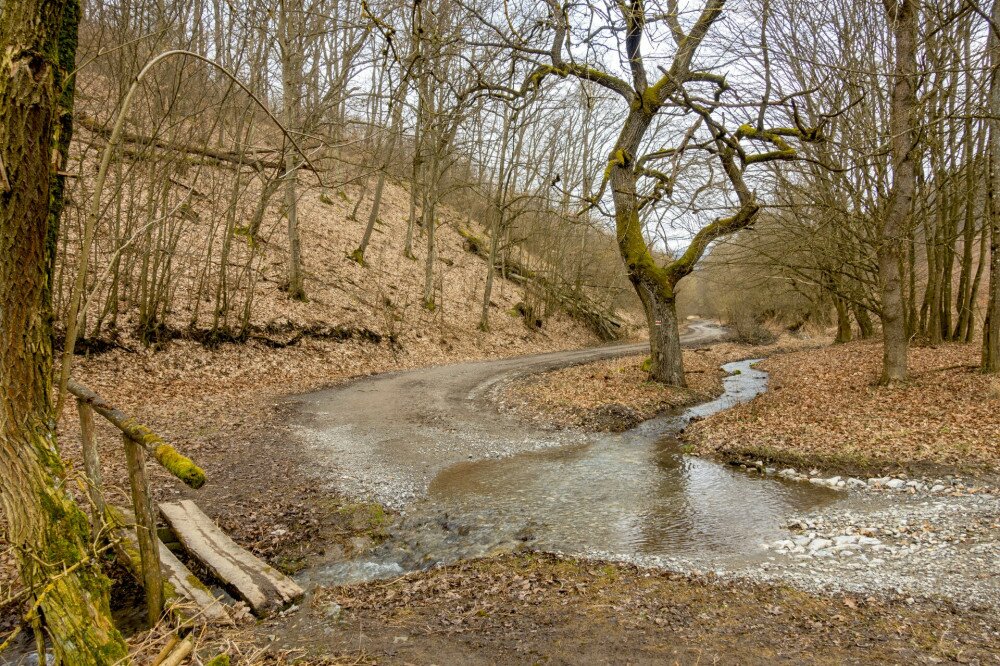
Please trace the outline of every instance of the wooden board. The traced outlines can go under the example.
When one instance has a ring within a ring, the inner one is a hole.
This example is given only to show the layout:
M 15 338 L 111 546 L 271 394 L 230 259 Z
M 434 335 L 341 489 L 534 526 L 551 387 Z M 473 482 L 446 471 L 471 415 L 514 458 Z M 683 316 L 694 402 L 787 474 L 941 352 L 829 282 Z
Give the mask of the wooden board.
M 232 618 L 221 601 L 213 596 L 211 592 L 163 543 L 159 541 L 160 559 L 164 580 L 170 587 L 165 586 L 165 590 L 174 592 L 173 597 L 168 594 L 167 606 L 181 616 L 185 623 L 197 624 L 234 625 Z
M 213 596 L 211 591 L 157 538 L 159 550 L 162 578 L 168 584 L 164 586 L 166 607 L 185 624 L 199 624 L 233 625 L 234 623 L 224 604 Z M 127 527 L 116 530 L 122 541 L 116 549 L 141 582 L 141 565 L 138 554 L 138 541 L 134 529 Z M 111 517 L 117 524 L 134 525 L 134 518 L 131 511 L 117 507 L 108 507 L 112 510 Z
M 186 550 L 205 565 L 221 582 L 237 596 L 246 601 L 256 615 L 262 616 L 291 604 L 300 599 L 305 592 L 294 581 L 242 548 L 229 537 L 190 500 L 159 504 L 160 512 Z

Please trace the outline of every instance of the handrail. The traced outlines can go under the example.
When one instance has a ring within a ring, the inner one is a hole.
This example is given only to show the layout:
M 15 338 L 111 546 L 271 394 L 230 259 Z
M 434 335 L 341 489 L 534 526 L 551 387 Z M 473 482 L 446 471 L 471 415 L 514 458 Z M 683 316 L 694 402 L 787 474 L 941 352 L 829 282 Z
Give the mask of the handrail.
M 127 438 L 141 447 L 170 473 L 192 488 L 197 489 L 204 485 L 206 479 L 204 470 L 198 466 L 190 459 L 182 454 L 147 427 L 128 416 L 107 402 L 104 398 L 88 388 L 70 379 L 67 384 L 67 390 L 81 401 L 88 404 L 98 413 L 118 428 Z
M 164 587 L 160 549 L 152 496 L 145 468 L 146 455 L 151 456 L 172 474 L 192 488 L 200 488 L 205 482 L 204 471 L 147 427 L 126 415 L 93 391 L 70 379 L 66 385 L 69 392 L 76 396 L 79 409 L 85 474 L 88 482 L 88 494 L 94 506 L 94 526 L 108 524 L 116 530 L 124 527 L 119 512 L 108 506 L 103 497 L 101 468 L 93 416 L 94 410 L 121 431 L 127 465 L 135 522 L 135 529 L 143 587 L 145 591 L 148 617 L 151 627 L 159 620 L 164 604 Z M 134 564 L 134 559 L 127 546 L 119 549 L 127 564 Z

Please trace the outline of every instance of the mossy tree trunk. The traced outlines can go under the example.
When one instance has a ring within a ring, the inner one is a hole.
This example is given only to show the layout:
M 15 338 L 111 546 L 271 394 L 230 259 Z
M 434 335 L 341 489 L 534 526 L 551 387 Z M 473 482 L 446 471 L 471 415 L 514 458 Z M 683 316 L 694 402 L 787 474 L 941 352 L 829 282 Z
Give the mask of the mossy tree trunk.
M 3 4 L 0 25 L 0 153 L 6 177 L 0 185 L 0 482 L 0 497 L 7 520 L 8 538 L 17 555 L 22 579 L 31 593 L 30 599 L 61 663 L 74 665 L 111 664 L 126 658 L 126 645 L 110 619 L 108 582 L 90 551 L 90 532 L 85 516 L 67 492 L 65 473 L 55 442 L 55 414 L 50 397 L 53 358 L 51 280 L 58 216 L 62 206 L 62 182 L 56 172 L 64 165 L 71 129 L 72 86 L 65 75 L 74 68 L 79 7 L 77 0 L 20 0 Z
M 628 276 L 643 306 L 648 325 L 651 357 L 650 373 L 653 379 L 673 386 L 685 386 L 683 363 L 680 351 L 679 330 L 675 306 L 675 287 L 677 279 L 668 268 L 661 267 L 655 262 L 644 237 L 637 192 L 638 173 L 634 167 L 634 157 L 653 118 L 652 114 L 639 109 L 632 111 L 626 119 L 609 162 L 609 183 L 612 189 L 615 211 L 616 231 L 620 253 L 625 264 Z

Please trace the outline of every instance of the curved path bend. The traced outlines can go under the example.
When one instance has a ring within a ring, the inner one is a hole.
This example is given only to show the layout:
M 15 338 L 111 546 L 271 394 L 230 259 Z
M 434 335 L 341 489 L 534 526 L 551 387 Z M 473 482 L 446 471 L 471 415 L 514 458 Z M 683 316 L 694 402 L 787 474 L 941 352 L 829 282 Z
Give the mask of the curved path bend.
M 462 363 L 380 375 L 298 397 L 297 431 L 316 451 L 313 473 L 355 496 L 369 498 L 398 509 L 425 495 L 431 481 L 440 471 L 459 462 L 506 456 L 525 451 L 582 442 L 583 433 L 544 431 L 497 411 L 492 399 L 503 386 L 521 376 L 589 362 L 641 353 L 648 349 L 647 343 L 613 345 L 497 360 Z M 680 338 L 685 346 L 703 345 L 720 339 L 725 331 L 720 326 L 699 320 L 690 324 Z

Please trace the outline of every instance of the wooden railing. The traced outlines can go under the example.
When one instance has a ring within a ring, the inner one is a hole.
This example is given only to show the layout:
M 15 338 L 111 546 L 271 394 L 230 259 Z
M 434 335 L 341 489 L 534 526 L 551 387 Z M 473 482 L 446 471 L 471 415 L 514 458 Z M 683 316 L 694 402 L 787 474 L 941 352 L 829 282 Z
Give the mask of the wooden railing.
M 103 483 L 93 415 L 95 411 L 121 431 L 127 463 L 131 496 L 135 518 L 139 555 L 149 621 L 153 625 L 159 620 L 164 604 L 164 592 L 155 514 L 146 469 L 146 457 L 150 456 L 176 477 L 192 488 L 200 488 L 205 482 L 205 472 L 193 462 L 149 429 L 111 405 L 99 395 L 70 379 L 66 388 L 76 397 L 81 425 L 84 469 L 88 482 L 88 493 L 99 521 L 112 522 L 114 527 L 124 527 L 122 516 L 105 502 L 102 487 Z

